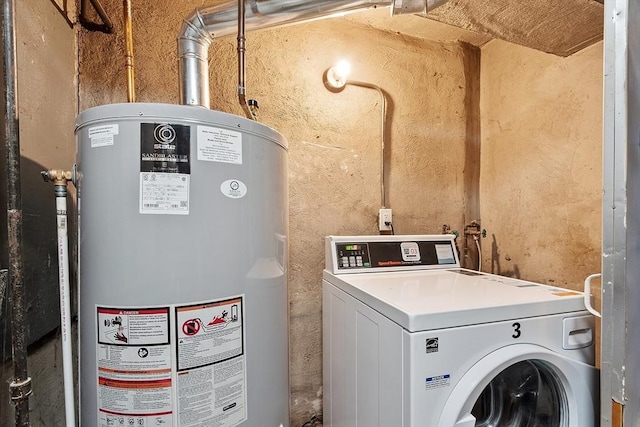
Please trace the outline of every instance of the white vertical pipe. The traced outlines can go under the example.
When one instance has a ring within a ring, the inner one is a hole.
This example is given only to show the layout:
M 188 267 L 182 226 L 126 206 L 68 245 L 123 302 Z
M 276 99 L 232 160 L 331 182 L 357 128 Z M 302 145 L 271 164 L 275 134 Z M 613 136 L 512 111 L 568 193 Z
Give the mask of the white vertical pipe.
M 68 238 L 66 184 L 63 191 L 56 191 L 57 228 L 58 242 L 59 279 L 60 295 L 61 328 L 65 405 L 65 418 L 67 427 L 76 427 L 74 389 L 71 336 L 70 286 L 69 273 Z M 61 186 L 57 186 L 56 190 Z

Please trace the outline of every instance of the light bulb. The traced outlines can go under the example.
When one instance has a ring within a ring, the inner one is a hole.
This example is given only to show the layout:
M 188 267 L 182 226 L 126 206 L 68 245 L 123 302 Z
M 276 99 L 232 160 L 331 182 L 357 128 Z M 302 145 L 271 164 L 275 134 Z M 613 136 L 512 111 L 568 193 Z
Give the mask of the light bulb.
M 331 68 L 334 68 L 335 75 L 341 80 L 342 80 L 346 81 L 349 75 L 351 70 L 351 66 L 349 62 L 345 60 L 342 60 L 337 63 Z
M 348 76 L 351 68 L 350 64 L 346 60 L 342 60 L 337 63 L 326 71 L 324 77 L 324 82 L 326 87 L 330 90 L 335 91 L 339 91 L 343 89 L 346 85 Z

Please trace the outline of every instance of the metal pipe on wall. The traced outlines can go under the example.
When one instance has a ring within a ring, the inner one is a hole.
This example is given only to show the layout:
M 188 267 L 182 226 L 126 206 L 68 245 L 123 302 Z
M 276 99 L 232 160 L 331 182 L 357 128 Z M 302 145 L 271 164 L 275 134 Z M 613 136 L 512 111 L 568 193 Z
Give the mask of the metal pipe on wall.
M 241 9 L 245 9 L 243 2 L 234 0 L 218 6 L 196 10 L 184 20 L 178 39 L 178 48 L 181 104 L 210 108 L 208 65 L 208 49 L 214 37 L 230 35 Z M 449 0 L 405 0 L 401 2 L 390 0 L 336 0 L 328 1 L 306 0 L 250 0 L 250 9 L 244 10 L 243 31 L 268 28 L 289 24 L 300 23 L 377 7 L 391 7 L 391 15 L 425 13 Z
M 132 14 L 132 6 L 130 0 L 123 0 L 124 21 L 125 43 L 125 51 L 126 49 L 125 59 L 127 75 L 127 98 L 128 102 L 135 102 L 135 83 L 134 68 L 133 45 Z
M 80 6 L 79 23 L 85 28 L 91 31 L 98 31 L 106 33 L 113 33 L 113 25 L 106 13 L 99 0 L 82 0 Z M 89 20 L 87 16 L 88 4 L 91 4 L 102 21 L 102 24 L 95 23 Z
M 12 341 L 12 354 L 14 373 L 14 379 L 10 385 L 11 399 L 14 404 L 15 427 L 29 427 L 29 396 L 31 392 L 31 380 L 28 376 L 25 332 L 25 289 L 23 281 L 22 232 L 22 201 L 20 177 L 20 158 L 19 125 L 17 91 L 17 67 L 15 25 L 15 0 L 3 0 L 3 42 L 4 64 L 5 135 L 7 171 L 7 213 L 9 272 L 9 284 L 11 291 Z
M 214 37 L 219 37 L 232 34 L 239 12 L 236 0 L 219 6 L 194 11 L 184 22 L 178 40 L 178 48 L 180 79 L 180 98 L 183 105 L 210 107 L 208 75 L 208 49 Z M 286 24 L 298 23 L 370 8 L 389 7 L 394 0 L 339 0 L 318 2 L 313 0 L 265 1 L 253 0 L 249 9 L 245 11 L 245 30 L 263 29 Z
M 245 0 L 238 0 L 238 33 L 237 40 L 238 62 L 238 96 L 239 102 L 247 118 L 254 120 L 256 120 L 256 113 L 248 106 L 246 98 L 245 73 L 246 69 L 245 62 L 245 55 L 246 49 L 245 44 L 246 40 L 245 33 Z

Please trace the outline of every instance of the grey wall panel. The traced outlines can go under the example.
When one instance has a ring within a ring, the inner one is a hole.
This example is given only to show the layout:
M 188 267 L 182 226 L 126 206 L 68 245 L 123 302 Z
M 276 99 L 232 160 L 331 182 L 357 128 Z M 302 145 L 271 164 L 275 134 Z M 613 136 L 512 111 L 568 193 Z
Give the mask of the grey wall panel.
M 605 55 L 604 128 L 603 267 L 601 414 L 601 426 L 612 426 L 612 401 L 624 405 L 624 425 L 635 426 L 640 418 L 640 338 L 636 332 L 640 326 L 640 265 L 637 261 L 640 256 L 640 119 L 640 29 L 637 24 L 640 20 L 640 5 L 637 1 L 621 0 L 607 0 L 605 4 Z

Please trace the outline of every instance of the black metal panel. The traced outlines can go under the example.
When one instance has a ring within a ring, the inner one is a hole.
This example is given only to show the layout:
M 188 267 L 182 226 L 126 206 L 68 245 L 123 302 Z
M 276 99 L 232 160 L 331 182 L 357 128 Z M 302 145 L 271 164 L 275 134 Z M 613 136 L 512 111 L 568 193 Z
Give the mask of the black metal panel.
M 32 344 L 58 327 L 60 322 L 58 279 L 56 219 L 54 190 L 52 185 L 43 181 L 39 173 L 46 167 L 22 156 L 21 161 L 21 179 L 23 203 L 23 249 L 24 281 L 26 292 L 26 326 L 27 344 Z M 0 173 L 2 185 L 0 192 L 0 268 L 8 268 L 7 229 L 7 210 L 5 148 L 4 139 L 0 147 Z M 11 320 L 9 288 L 0 319 L 0 355 L 4 361 L 11 357 Z

